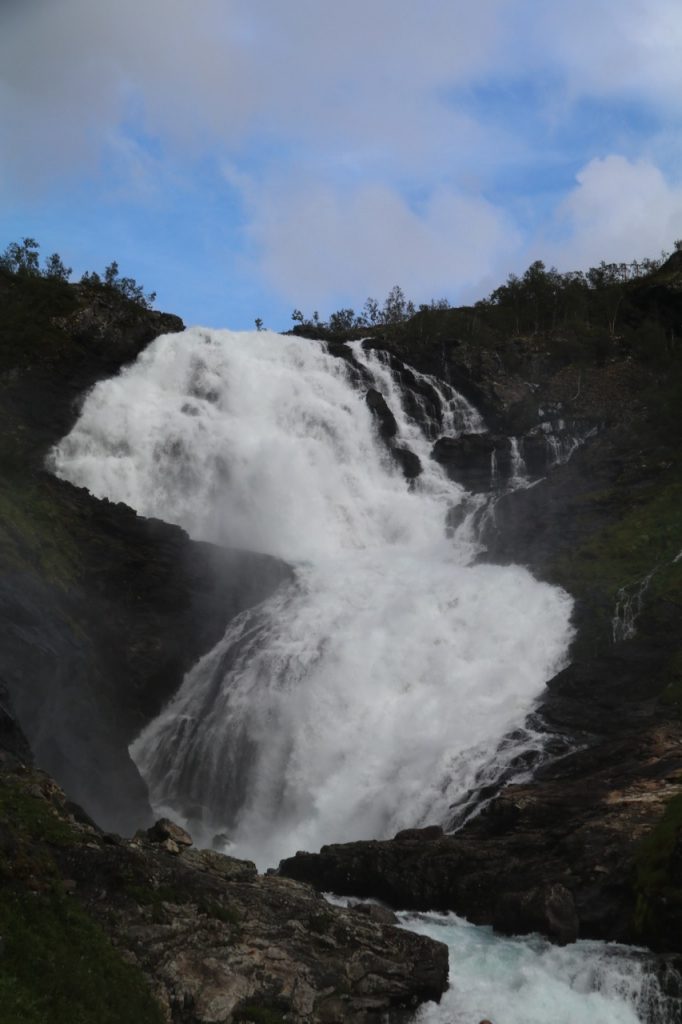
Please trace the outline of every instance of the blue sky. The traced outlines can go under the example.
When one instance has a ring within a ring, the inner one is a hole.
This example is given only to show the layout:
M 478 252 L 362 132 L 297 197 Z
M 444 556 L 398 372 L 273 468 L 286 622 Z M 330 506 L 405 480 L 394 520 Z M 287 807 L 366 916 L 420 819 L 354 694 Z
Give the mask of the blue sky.
M 369 294 L 381 299 L 396 282 L 417 302 L 443 296 L 454 302 L 473 301 L 538 257 L 565 269 L 656 254 L 682 236 L 682 0 L 477 0 L 345 0 L 117 0 L 5 0 L 0 6 L 0 246 L 26 235 L 37 238 L 45 255 L 57 249 L 77 275 L 117 259 L 122 271 L 158 292 L 157 306 L 179 313 L 187 322 L 249 329 L 258 316 L 274 329 L 287 329 L 293 307 L 326 315 L 339 306 L 361 307 Z

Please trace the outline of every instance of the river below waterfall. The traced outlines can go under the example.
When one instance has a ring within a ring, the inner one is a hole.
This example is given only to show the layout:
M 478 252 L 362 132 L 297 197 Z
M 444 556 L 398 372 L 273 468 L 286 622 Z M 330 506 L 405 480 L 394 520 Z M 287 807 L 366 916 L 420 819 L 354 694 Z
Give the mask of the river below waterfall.
M 454 914 L 402 912 L 398 915 L 401 926 L 447 944 L 449 949 L 450 986 L 438 1004 L 431 1002 L 422 1006 L 415 1016 L 415 1024 L 476 1024 L 485 1020 L 493 1024 L 677 1024 L 682 1016 L 682 1000 L 679 995 L 679 978 L 670 970 L 672 986 L 666 986 L 654 957 L 649 952 L 613 943 L 581 941 L 560 948 L 539 935 L 501 938 L 488 927 L 477 927 Z M 355 900 L 327 894 L 328 901 L 337 906 L 352 906 Z
M 488 1019 L 494 1024 L 673 1024 L 681 1019 L 682 1001 L 664 994 L 651 957 L 641 951 L 614 944 L 582 940 L 565 947 L 556 947 L 540 936 L 505 938 L 495 935 L 490 928 L 474 926 L 453 914 L 400 914 L 401 922 L 405 927 L 446 943 L 450 951 L 451 986 L 438 1005 L 431 1003 L 424 1006 L 415 1017 L 418 1024 L 474 1024 Z
M 445 384 L 417 375 L 422 397 L 405 394 L 393 369 L 378 356 L 353 345 L 355 363 L 333 356 L 318 342 L 265 332 L 239 333 L 196 328 L 157 339 L 128 369 L 93 388 L 71 433 L 55 448 L 50 459 L 57 475 L 139 512 L 181 525 L 195 538 L 276 555 L 294 566 L 294 579 L 261 605 L 234 619 L 222 640 L 187 675 L 178 694 L 135 742 L 130 751 L 149 787 L 154 808 L 186 823 L 197 839 L 267 867 L 300 848 L 315 849 L 326 842 L 390 836 L 401 827 L 448 821 L 452 804 L 474 786 L 483 771 L 489 779 L 541 742 L 524 724 L 545 682 L 563 665 L 571 636 L 571 598 L 517 566 L 478 565 L 477 517 L 485 498 L 465 493 L 429 456 L 434 437 L 481 430 L 478 413 Z M 453 943 L 452 990 L 439 1010 L 423 1009 L 421 1020 L 475 1021 L 488 1015 L 496 1024 L 658 1021 L 616 992 L 624 968 L 597 943 L 561 951 L 539 941 L 503 940 L 458 921 L 431 916 L 407 921 Z M 420 457 L 423 473 L 409 483 L 381 438 L 365 397 L 369 387 L 383 395 L 396 421 L 395 443 Z M 579 963 L 604 963 L 598 997 Z

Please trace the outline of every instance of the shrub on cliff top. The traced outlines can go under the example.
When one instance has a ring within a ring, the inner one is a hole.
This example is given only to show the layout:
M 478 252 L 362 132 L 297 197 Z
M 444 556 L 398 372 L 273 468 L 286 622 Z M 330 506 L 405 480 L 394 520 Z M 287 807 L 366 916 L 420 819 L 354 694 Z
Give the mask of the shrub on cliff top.
M 23 238 L 21 242 L 11 242 L 0 256 L 0 267 L 14 275 L 46 278 L 66 283 L 70 280 L 72 268 L 66 266 L 58 253 L 51 254 L 45 261 L 41 269 L 39 255 L 39 243 L 31 238 Z M 144 287 L 133 278 L 120 276 L 118 262 L 112 261 L 105 269 L 102 277 L 95 271 L 86 271 L 81 278 L 81 284 L 110 289 L 132 302 L 150 310 L 156 298 L 156 292 L 145 293 Z

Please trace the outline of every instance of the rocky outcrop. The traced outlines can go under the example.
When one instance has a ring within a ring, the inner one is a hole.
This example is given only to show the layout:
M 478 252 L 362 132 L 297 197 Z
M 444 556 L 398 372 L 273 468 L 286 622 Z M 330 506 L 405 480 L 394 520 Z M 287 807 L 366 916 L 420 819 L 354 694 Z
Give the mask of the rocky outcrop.
M 126 832 L 151 819 L 146 788 L 128 754 L 128 744 L 174 693 L 188 668 L 221 637 L 231 616 L 261 600 L 290 573 L 278 560 L 191 542 L 181 529 L 139 517 L 128 507 L 98 500 L 43 470 L 47 450 L 73 425 L 82 391 L 130 360 L 160 332 L 182 329 L 179 318 L 146 310 L 106 290 L 63 285 L 55 298 L 53 282 L 0 276 L 0 426 L 0 676 L 37 759 L 104 827 Z
M 662 837 L 657 861 L 660 873 L 656 881 L 648 877 L 642 842 L 654 835 L 671 799 L 682 793 L 682 724 L 677 716 L 671 719 L 666 679 L 658 676 L 659 650 L 648 644 L 635 641 L 596 661 L 573 665 L 553 680 L 539 710 L 555 730 L 582 736 L 582 748 L 538 769 L 532 783 L 506 786 L 480 814 L 452 836 L 427 829 L 399 833 L 394 840 L 323 847 L 319 854 L 300 853 L 279 865 L 284 875 L 313 883 L 321 889 L 377 897 L 397 908 L 450 910 L 509 934 L 538 931 L 561 943 L 581 936 L 633 942 L 645 940 L 659 949 L 682 951 L 682 939 L 663 909 L 671 910 L 673 892 L 680 895 L 675 848 L 668 850 Z
M 459 483 L 466 489 L 475 493 L 488 493 L 497 485 L 498 481 L 508 481 L 511 469 L 511 443 L 509 438 L 492 435 L 486 432 L 477 434 L 463 434 L 456 438 L 442 437 L 435 444 L 432 450 L 432 458 L 444 467 L 449 477 Z
M 385 442 L 389 442 L 397 435 L 397 423 L 395 417 L 391 411 L 383 395 L 374 388 L 370 388 L 366 394 L 366 402 L 376 421 L 379 435 Z
M 398 431 L 397 422 L 384 397 L 375 388 L 370 388 L 366 394 L 366 402 L 375 419 L 379 435 L 385 443 L 388 450 L 395 461 L 400 467 L 406 479 L 411 480 L 419 476 L 422 471 L 421 461 L 417 455 L 405 446 L 396 444 L 394 440 Z
M 448 959 L 446 946 L 388 924 L 377 915 L 330 905 L 309 886 L 274 876 L 259 876 L 253 864 L 209 851 L 192 850 L 190 837 L 171 822 L 163 821 L 129 841 L 97 829 L 48 777 L 6 753 L 0 755 L 0 866 L 3 877 L 0 914 L 28 895 L 38 905 L 57 900 L 62 908 L 60 940 L 66 950 L 62 968 L 76 971 L 69 958 L 86 957 L 89 971 L 102 971 L 98 981 L 108 1000 L 119 1000 L 118 984 L 126 987 L 130 1011 L 137 978 L 145 980 L 161 1011 L 144 1000 L 134 1019 L 185 1024 L 213 1024 L 255 1020 L 306 1024 L 398 1020 L 424 1000 L 439 999 L 447 983 Z M 104 965 L 93 958 L 105 935 L 113 946 Z M 11 959 L 15 956 L 11 927 L 7 926 L 3 956 Z M 80 935 L 88 929 L 90 952 L 80 952 Z M 84 995 L 78 990 L 70 996 L 74 1016 Z M 55 986 L 50 963 L 45 968 L 47 985 Z M 31 993 L 35 1001 L 43 983 L 35 984 Z
M 575 597 L 573 663 L 549 683 L 529 725 L 547 734 L 546 756 L 524 765 L 533 781 L 482 789 L 478 813 L 452 836 L 410 831 L 391 840 L 324 847 L 320 853 L 302 853 L 281 863 L 281 872 L 327 889 L 384 899 L 395 907 L 451 910 L 509 933 L 539 931 L 562 943 L 578 936 L 647 943 L 657 949 L 680 951 L 682 816 L 682 656 L 679 639 L 682 634 L 682 479 L 679 458 L 679 371 L 674 364 L 657 373 L 649 351 L 638 356 L 614 337 L 600 350 L 596 335 L 499 337 L 485 327 L 476 337 L 476 311 L 456 310 L 419 316 L 401 331 L 377 333 L 371 343 L 456 386 L 483 411 L 492 433 L 437 440 L 433 454 L 453 479 L 478 492 L 494 491 L 491 468 L 494 453 L 502 484 L 508 482 L 508 438 L 516 436 L 533 486 L 510 491 L 499 488 L 482 523 L 487 551 L 480 556 L 497 563 L 523 563 L 540 577 L 565 587 Z M 633 286 L 631 311 L 639 304 L 676 338 L 682 327 L 678 269 L 672 260 L 652 283 Z M 453 807 L 452 825 L 463 823 L 462 807 Z M 458 526 L 457 509 L 448 519 L 450 528 Z
M 39 764 L 56 776 L 74 798 L 107 827 L 126 833 L 150 817 L 146 789 L 128 754 L 128 745 L 170 698 L 195 660 L 219 640 L 231 616 L 261 600 L 289 574 L 277 560 L 245 553 L 231 553 L 189 540 L 182 530 L 142 518 L 127 507 L 99 501 L 71 485 L 40 474 L 28 488 L 0 487 L 15 518 L 0 525 L 0 533 L 15 545 L 5 552 L 0 590 L 0 672 Z
M 400 467 L 405 478 L 409 481 L 417 478 L 422 472 L 422 465 L 419 456 L 408 448 L 403 446 L 393 446 L 391 450 L 393 457 Z

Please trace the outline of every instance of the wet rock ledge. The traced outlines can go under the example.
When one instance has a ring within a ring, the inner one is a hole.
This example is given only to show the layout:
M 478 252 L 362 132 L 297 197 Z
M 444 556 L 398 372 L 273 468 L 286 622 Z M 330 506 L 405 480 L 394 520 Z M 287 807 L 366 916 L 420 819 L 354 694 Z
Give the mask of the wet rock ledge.
M 128 840 L 101 831 L 48 776 L 6 749 L 0 753 L 0 919 L 3 937 L 2 974 L 11 976 L 10 1006 L 30 998 L 38 1013 L 51 1013 L 55 998 L 62 999 L 73 1019 L 200 1024 L 227 1022 L 364 1022 L 405 1020 L 408 1013 L 424 1000 L 439 999 L 447 984 L 448 957 L 445 945 L 376 920 L 373 914 L 331 906 L 310 886 L 272 875 L 259 876 L 254 865 L 210 851 L 193 849 L 188 834 L 166 820 Z M 4 703 L 2 724 L 5 743 L 24 755 L 27 749 L 11 728 L 12 716 Z M 45 966 L 34 971 L 39 958 Z
M 555 735 L 569 735 L 578 748 L 537 769 L 531 782 L 506 786 L 461 831 L 448 835 L 439 827 L 405 830 L 392 839 L 324 846 L 319 853 L 301 853 L 280 863 L 280 873 L 310 883 L 322 890 L 381 899 L 398 909 L 453 911 L 508 935 L 539 931 L 560 944 L 587 937 L 647 945 L 661 952 L 682 952 L 680 921 L 682 891 L 682 728 L 668 674 L 661 671 L 661 662 L 674 655 L 675 641 L 641 639 L 621 643 L 599 658 L 574 663 L 552 680 L 538 710 Z

